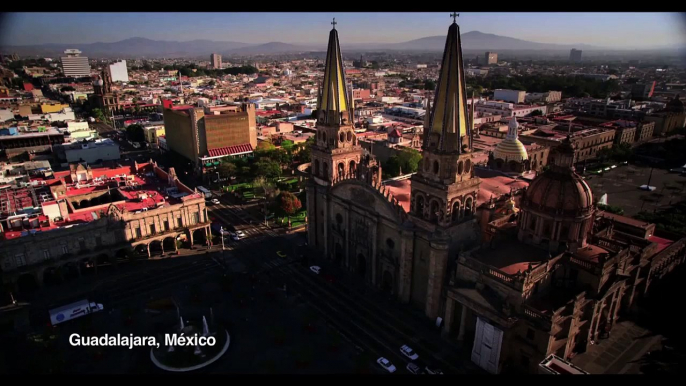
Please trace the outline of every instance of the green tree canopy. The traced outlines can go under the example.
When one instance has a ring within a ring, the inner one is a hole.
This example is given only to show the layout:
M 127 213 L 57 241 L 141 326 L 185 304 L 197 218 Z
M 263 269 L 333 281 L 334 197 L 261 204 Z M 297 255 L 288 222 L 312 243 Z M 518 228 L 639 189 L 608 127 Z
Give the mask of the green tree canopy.
M 145 140 L 145 136 L 143 126 L 138 124 L 134 124 L 127 127 L 126 128 L 127 137 L 130 141 L 137 142 L 144 142 Z
M 289 140 L 283 140 L 281 143 L 281 147 L 285 150 L 290 152 L 291 151 L 293 150 L 295 145 L 293 141 Z
M 272 179 L 277 178 L 281 176 L 281 167 L 279 163 L 271 159 L 267 158 L 262 158 L 253 164 L 253 169 L 255 175 L 264 177 L 268 179 Z
M 218 167 L 218 171 L 220 174 L 220 176 L 226 177 L 224 178 L 235 176 L 237 172 L 238 168 L 237 167 L 234 163 L 228 162 L 221 162 L 221 163 Z
M 435 90 L 436 86 L 436 84 L 434 81 L 430 80 L 426 80 L 424 83 L 424 89 L 427 90 Z
M 404 148 L 398 153 L 397 158 L 398 164 L 404 174 L 409 173 L 415 173 L 418 169 L 418 165 L 422 157 L 420 152 L 414 149 L 410 148 Z M 400 170 L 397 171 L 400 172 Z
M 392 156 L 388 158 L 388 160 L 382 166 L 383 173 L 387 175 L 389 177 L 395 177 L 399 175 L 400 169 L 400 164 L 399 160 L 397 156 Z

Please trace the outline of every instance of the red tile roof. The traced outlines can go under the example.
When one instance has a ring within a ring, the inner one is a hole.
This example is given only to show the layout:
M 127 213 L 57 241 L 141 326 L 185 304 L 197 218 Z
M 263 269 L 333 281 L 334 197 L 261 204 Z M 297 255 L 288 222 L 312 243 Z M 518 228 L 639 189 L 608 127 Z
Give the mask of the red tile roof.
M 672 244 L 673 244 L 673 241 L 655 236 L 650 236 L 648 239 L 649 241 L 654 242 L 658 244 L 658 247 L 655 253 L 657 254 L 658 253 L 665 249 Z
M 210 157 L 224 156 L 250 152 L 252 152 L 253 148 L 251 144 L 243 144 L 239 145 L 231 146 L 214 149 L 208 151 Z

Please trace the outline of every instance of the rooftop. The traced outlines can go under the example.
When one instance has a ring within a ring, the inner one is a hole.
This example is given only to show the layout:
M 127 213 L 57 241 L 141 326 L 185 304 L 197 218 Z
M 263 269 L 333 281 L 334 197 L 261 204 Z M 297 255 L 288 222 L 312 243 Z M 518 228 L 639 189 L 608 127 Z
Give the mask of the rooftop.
M 487 247 L 474 251 L 471 257 L 482 263 L 497 269 L 508 275 L 515 275 L 519 272 L 524 272 L 528 269 L 530 264 L 534 268 L 546 263 L 550 257 L 549 252 L 521 242 L 515 238 L 506 236 L 506 237 L 497 241 L 494 246 L 490 248 Z

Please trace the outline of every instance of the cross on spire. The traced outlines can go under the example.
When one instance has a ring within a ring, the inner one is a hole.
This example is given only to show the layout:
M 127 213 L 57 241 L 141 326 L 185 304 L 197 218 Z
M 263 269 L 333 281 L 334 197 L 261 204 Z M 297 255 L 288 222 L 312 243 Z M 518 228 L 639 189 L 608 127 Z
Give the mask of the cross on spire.
M 337 23 L 335 20 L 335 17 L 334 17 L 332 23 L 331 23 L 333 26 L 333 28 L 334 30 Z
M 453 22 L 456 23 L 456 18 L 459 17 L 459 13 L 453 12 L 450 16 L 453 18 Z

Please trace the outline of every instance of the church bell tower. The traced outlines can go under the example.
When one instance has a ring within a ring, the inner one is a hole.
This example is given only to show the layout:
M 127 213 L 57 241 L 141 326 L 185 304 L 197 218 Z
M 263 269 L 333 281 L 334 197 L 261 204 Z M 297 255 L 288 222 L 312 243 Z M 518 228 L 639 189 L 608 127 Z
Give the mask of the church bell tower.
M 411 216 L 419 226 L 430 230 L 451 228 L 473 218 L 480 181 L 474 174 L 472 146 L 473 117 L 469 116 L 468 111 L 459 26 L 454 20 L 448 31 L 439 78 L 432 107 L 430 100 L 427 104 L 422 142 L 422 157 L 417 174 L 412 177 L 411 192 Z

